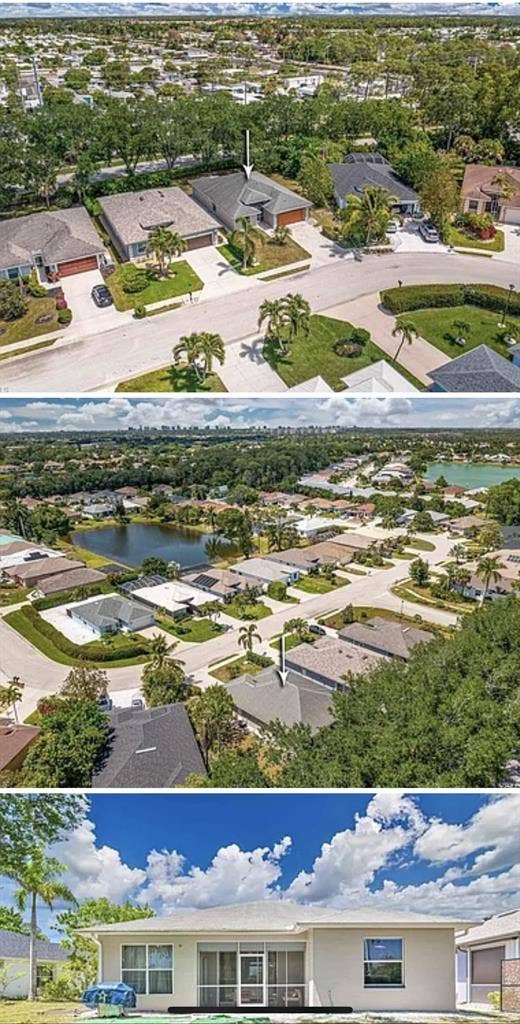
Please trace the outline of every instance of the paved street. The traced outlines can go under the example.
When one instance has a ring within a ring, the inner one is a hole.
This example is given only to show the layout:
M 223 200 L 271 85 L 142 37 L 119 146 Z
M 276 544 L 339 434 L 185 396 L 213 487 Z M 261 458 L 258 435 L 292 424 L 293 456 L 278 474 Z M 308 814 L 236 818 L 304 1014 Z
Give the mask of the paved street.
M 310 303 L 313 311 L 324 311 L 366 295 L 372 295 L 383 288 L 395 286 L 400 278 L 405 284 L 465 282 L 507 284 L 516 274 L 516 285 L 520 286 L 520 269 L 492 260 L 478 259 L 471 256 L 439 254 L 395 254 L 365 257 L 361 263 L 338 259 L 298 275 L 296 279 L 286 278 L 254 285 L 250 288 L 140 321 L 133 321 L 123 326 L 74 341 L 60 338 L 53 347 L 0 363 L 0 389 L 4 392 L 31 392 L 50 393 L 89 392 L 114 388 L 118 381 L 167 365 L 171 358 L 172 347 L 182 335 L 195 331 L 210 330 L 220 333 L 228 346 L 257 333 L 258 306 L 261 300 L 281 297 L 289 291 L 299 291 Z

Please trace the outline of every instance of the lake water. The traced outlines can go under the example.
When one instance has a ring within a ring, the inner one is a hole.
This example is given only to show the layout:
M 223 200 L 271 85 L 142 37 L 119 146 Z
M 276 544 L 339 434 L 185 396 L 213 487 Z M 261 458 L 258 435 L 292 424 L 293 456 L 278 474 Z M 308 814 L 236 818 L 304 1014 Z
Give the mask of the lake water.
M 520 479 L 520 467 L 512 467 L 493 465 L 478 465 L 453 462 L 436 462 L 429 465 L 424 478 L 429 481 L 435 481 L 442 475 L 450 485 L 458 485 L 471 489 L 479 487 L 490 487 L 514 478 Z
M 209 563 L 223 556 L 224 552 L 232 553 L 235 549 L 229 544 L 212 534 L 204 534 L 177 526 L 172 527 L 155 524 L 131 523 L 127 525 L 104 527 L 77 532 L 72 536 L 75 543 L 91 552 L 131 567 L 140 566 L 145 558 L 152 556 L 177 563 L 183 568 Z M 218 541 L 219 551 L 213 552 L 210 544 L 208 553 L 208 541 Z

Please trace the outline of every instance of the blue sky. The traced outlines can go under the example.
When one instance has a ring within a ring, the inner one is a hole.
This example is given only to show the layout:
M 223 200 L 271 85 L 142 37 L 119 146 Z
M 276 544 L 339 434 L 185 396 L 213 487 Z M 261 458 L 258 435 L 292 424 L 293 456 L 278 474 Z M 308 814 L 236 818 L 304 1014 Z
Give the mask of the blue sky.
M 301 397 L 244 398 L 178 395 L 170 397 L 153 396 L 133 399 L 125 397 L 103 398 L 0 398 L 0 433 L 58 430 L 125 430 L 132 427 L 191 427 L 284 425 L 303 426 L 435 427 L 442 428 L 458 426 L 469 428 L 520 427 L 520 396 L 390 396 L 381 398 L 369 396 L 352 398 L 337 395 L 321 399 Z
M 66 880 L 79 900 L 105 896 L 116 902 L 150 903 L 160 915 L 182 909 L 283 898 L 341 908 L 376 906 L 476 919 L 520 906 L 520 833 L 511 823 L 520 820 L 520 793 L 506 791 L 492 795 L 470 793 L 410 794 L 389 790 L 376 793 L 255 793 L 93 794 L 84 822 L 52 851 L 66 866 Z M 0 900 L 12 903 L 12 885 L 1 879 Z M 41 920 L 44 927 L 51 930 L 53 917 L 42 909 Z

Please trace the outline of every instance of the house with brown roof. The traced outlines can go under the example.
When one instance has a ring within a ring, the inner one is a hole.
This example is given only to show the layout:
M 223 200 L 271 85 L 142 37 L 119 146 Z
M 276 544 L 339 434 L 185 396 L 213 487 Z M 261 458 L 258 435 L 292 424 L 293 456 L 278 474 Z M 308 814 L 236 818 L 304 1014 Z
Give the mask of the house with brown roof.
M 500 166 L 489 166 L 477 164 L 473 164 L 466 167 L 461 190 L 461 199 L 463 211 L 470 213 L 490 213 L 496 221 L 505 223 L 520 224 L 520 167 Z
M 134 260 L 146 255 L 150 233 L 160 227 L 180 235 L 186 243 L 188 250 L 214 245 L 217 241 L 219 225 L 213 217 L 196 203 L 181 189 L 177 186 L 144 190 L 102 197 L 98 200 L 101 210 L 101 221 L 108 232 L 116 249 L 124 260 Z
M 40 268 L 47 274 L 55 274 L 60 278 L 87 271 L 97 269 L 105 260 L 104 246 L 85 208 L 80 206 L 62 210 L 35 213 L 2 221 L 0 235 L 0 278 L 16 280 L 21 276 L 27 278 L 34 268 Z
M 21 585 L 37 587 L 43 579 L 81 568 L 83 568 L 83 563 L 78 560 L 69 559 L 65 557 L 44 557 L 5 569 L 4 573 L 7 578 Z
M 0 772 L 8 771 L 12 772 L 20 768 L 29 749 L 39 736 L 40 728 L 36 726 L 18 724 L 7 718 L 0 718 Z
M 297 673 L 333 689 L 344 689 L 348 687 L 348 677 L 367 673 L 387 660 L 386 656 L 374 651 L 369 651 L 347 641 L 329 636 L 324 636 L 312 644 L 302 643 L 286 653 L 286 667 Z
M 500 991 L 502 984 L 504 962 L 512 961 L 512 968 L 517 970 L 517 966 L 520 959 L 520 910 L 515 908 L 495 915 L 470 927 L 456 937 L 457 959 L 457 993 L 458 1001 L 463 1004 L 491 1004 L 490 993 Z M 502 1009 L 515 1011 L 518 1006 L 504 1004 L 504 997 L 509 996 L 505 985 L 502 989 Z M 510 996 L 514 999 L 516 989 L 512 989 Z

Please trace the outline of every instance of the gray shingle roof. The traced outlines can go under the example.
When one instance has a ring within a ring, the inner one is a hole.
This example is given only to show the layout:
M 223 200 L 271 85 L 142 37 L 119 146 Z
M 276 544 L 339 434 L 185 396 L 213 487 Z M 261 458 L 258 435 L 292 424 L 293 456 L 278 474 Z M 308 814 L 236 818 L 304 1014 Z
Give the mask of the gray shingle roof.
M 144 710 L 125 708 L 115 710 L 109 716 L 112 734 L 104 765 L 94 774 L 92 785 L 96 787 L 147 788 L 161 788 L 183 786 L 189 773 L 205 774 L 205 768 L 184 704 L 177 703 Z
M 367 673 L 376 667 L 384 660 L 383 656 L 376 652 L 368 651 L 346 641 L 327 636 L 322 637 L 313 644 L 303 643 L 294 648 L 286 654 L 286 662 L 287 666 L 299 672 L 324 679 L 341 685 L 345 685 L 345 677 L 350 675 L 354 676 Z
M 242 171 L 222 175 L 208 176 L 195 179 L 192 183 L 196 193 L 228 214 L 233 219 L 243 216 L 250 216 L 253 207 L 256 214 L 258 206 L 273 214 L 298 209 L 310 208 L 312 203 L 259 172 L 254 170 L 248 181 Z
M 56 575 L 76 569 L 83 568 L 83 563 L 78 560 L 71 559 L 64 557 L 43 557 L 32 560 L 7 568 L 3 570 L 6 576 L 13 579 L 18 578 L 26 581 L 29 585 L 32 580 L 37 580 L 44 577 Z
M 15 958 L 19 958 L 23 959 L 29 956 L 29 936 L 13 932 L 6 930 L 0 929 L 0 959 Z M 68 953 L 58 944 L 46 940 L 36 939 L 36 951 L 37 959 L 49 961 L 64 961 L 68 959 Z
M 153 613 L 141 605 L 124 597 L 116 595 L 108 595 L 96 601 L 88 601 L 75 607 L 72 612 L 92 626 L 99 628 L 106 628 L 123 622 L 133 629 L 147 628 Z
M 376 616 L 365 622 L 355 622 L 342 628 L 339 632 L 340 637 L 359 645 L 408 660 L 414 647 L 418 644 L 431 642 L 434 634 L 418 628 Z
M 99 202 L 107 227 L 112 227 L 125 245 L 147 241 L 151 230 L 160 225 L 185 237 L 209 232 L 218 227 L 217 222 L 185 193 L 178 187 L 166 187 L 126 193 L 99 198 Z
M 419 202 L 419 195 L 415 190 L 403 182 L 393 169 L 389 162 L 378 153 L 353 153 L 346 157 L 344 163 L 333 163 L 328 165 L 333 178 L 336 194 L 341 198 L 345 198 L 348 194 L 361 195 L 364 187 L 369 186 L 381 187 L 386 189 L 399 200 L 406 202 Z
M 468 922 L 416 913 L 370 907 L 344 911 L 320 906 L 299 904 L 294 902 L 275 899 L 224 906 L 212 907 L 200 910 L 181 910 L 173 915 L 142 920 L 135 920 L 117 924 L 100 925 L 80 930 L 82 934 L 109 932 L 123 933 L 190 932 L 270 932 L 279 931 L 294 932 L 307 926 L 334 925 L 358 927 L 365 924 L 372 926 L 390 926 L 397 925 L 415 927 L 464 927 Z
M 515 366 L 509 361 L 486 345 L 480 345 L 428 373 L 431 380 L 449 392 L 520 392 L 520 368 Z
M 24 265 L 33 264 L 33 254 L 41 252 L 45 264 L 52 264 L 98 254 L 104 252 L 104 246 L 86 210 L 82 207 L 75 207 L 65 210 L 37 213 L 26 216 L 0 221 L 0 270 Z
M 299 723 L 305 723 L 315 729 L 331 723 L 332 716 L 329 710 L 331 701 L 330 691 L 319 684 L 292 671 L 288 675 L 286 684 L 282 686 L 279 674 L 272 666 L 255 676 L 245 675 L 228 684 L 227 689 L 231 695 L 238 711 L 259 723 L 267 723 L 277 719 L 290 726 Z
M 490 942 L 499 940 L 506 937 L 520 935 L 520 910 L 516 909 L 511 911 L 496 915 L 476 925 L 468 930 L 467 934 L 457 937 L 457 945 L 464 946 L 486 941 Z

